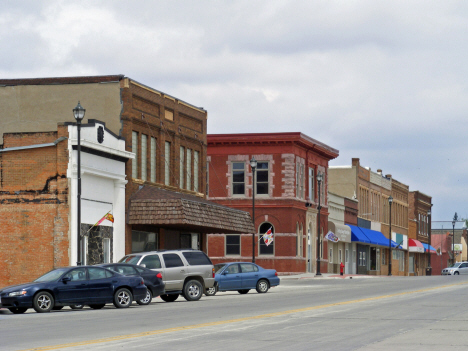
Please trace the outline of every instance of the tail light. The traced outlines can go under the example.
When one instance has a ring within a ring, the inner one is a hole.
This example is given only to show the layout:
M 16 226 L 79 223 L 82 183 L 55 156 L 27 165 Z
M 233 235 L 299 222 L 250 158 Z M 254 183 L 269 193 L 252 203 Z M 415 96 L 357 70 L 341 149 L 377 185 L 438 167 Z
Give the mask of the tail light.
M 278 274 L 279 273 L 275 272 L 275 276 L 278 276 Z
M 144 280 L 145 279 L 141 278 L 141 283 L 139 284 L 144 285 Z
M 156 277 L 162 279 L 162 275 L 159 271 L 158 274 L 157 273 Z
M 215 278 L 215 270 L 216 269 L 212 268 L 212 278 Z

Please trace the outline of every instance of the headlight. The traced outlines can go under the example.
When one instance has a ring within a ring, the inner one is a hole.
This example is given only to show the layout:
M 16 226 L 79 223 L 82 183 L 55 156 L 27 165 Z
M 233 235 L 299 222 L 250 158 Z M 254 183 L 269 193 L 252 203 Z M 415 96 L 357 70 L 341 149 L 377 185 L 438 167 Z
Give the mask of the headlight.
M 10 297 L 17 296 L 21 296 L 26 294 L 27 292 L 24 290 L 20 291 L 18 291 L 9 293 L 8 297 L 9 296 Z

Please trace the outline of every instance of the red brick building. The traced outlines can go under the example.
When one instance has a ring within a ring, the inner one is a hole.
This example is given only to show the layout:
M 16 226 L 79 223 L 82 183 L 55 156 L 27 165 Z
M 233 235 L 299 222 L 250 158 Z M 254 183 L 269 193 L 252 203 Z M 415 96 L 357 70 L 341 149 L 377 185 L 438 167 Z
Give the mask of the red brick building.
M 257 162 L 255 173 L 255 247 L 253 251 L 252 234 L 208 234 L 208 253 L 215 262 L 238 261 L 251 261 L 254 254 L 258 264 L 266 268 L 273 268 L 282 273 L 302 273 L 307 271 L 316 272 L 318 238 L 320 242 L 320 262 L 321 272 L 327 272 L 327 245 L 322 236 L 327 233 L 328 223 L 327 188 L 328 162 L 338 156 L 338 151 L 301 133 L 260 133 L 258 134 L 229 134 L 207 135 L 208 184 L 208 199 L 223 205 L 252 213 L 253 205 L 253 174 L 250 161 L 253 157 Z M 321 233 L 317 235 L 319 192 L 317 180 L 318 173 L 323 176 L 320 192 L 320 201 L 322 208 L 320 214 Z M 261 236 L 271 228 L 274 235 L 274 242 L 267 246 Z M 312 237 L 308 245 L 307 235 Z

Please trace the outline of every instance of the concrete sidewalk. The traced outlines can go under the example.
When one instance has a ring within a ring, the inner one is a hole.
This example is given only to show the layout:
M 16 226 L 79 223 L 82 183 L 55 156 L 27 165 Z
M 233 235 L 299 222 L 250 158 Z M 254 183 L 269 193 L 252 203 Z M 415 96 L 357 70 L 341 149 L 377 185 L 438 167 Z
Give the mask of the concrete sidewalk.
M 365 275 L 359 274 L 344 274 L 342 277 L 340 274 L 330 273 L 322 273 L 319 277 L 314 273 L 302 273 L 304 274 L 290 275 L 281 275 L 279 276 L 281 280 L 291 280 L 314 279 L 352 279 L 383 278 L 388 276 Z

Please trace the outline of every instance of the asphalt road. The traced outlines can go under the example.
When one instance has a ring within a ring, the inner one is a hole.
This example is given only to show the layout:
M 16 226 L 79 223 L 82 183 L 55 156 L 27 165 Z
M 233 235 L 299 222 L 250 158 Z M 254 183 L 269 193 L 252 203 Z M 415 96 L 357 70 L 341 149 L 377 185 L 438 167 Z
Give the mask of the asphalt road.
M 349 279 L 323 279 L 283 280 L 280 286 L 272 289 L 266 294 L 259 294 L 253 291 L 243 296 L 236 292 L 220 293 L 213 297 L 203 297 L 199 302 L 187 302 L 182 298 L 172 303 L 166 303 L 157 298 L 148 306 L 135 305 L 127 309 L 117 309 L 110 305 L 101 310 L 86 309 L 75 311 L 67 308 L 46 314 L 39 314 L 31 310 L 22 315 L 14 315 L 5 310 L 0 310 L 0 350 L 156 350 L 278 350 L 422 350 L 467 350 L 468 343 L 468 276 L 396 277 Z

